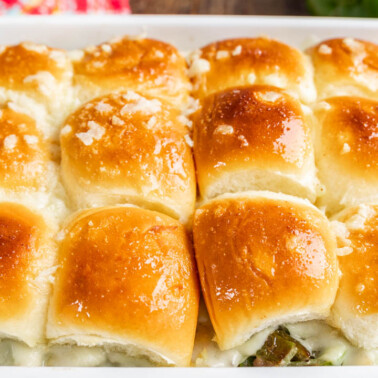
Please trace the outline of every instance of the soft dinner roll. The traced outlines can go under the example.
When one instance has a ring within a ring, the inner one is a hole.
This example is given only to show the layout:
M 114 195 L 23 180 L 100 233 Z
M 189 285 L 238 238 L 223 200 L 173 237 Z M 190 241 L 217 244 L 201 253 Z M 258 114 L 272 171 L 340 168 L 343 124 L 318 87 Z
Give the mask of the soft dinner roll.
M 315 81 L 318 92 L 319 98 L 323 98 L 331 96 L 350 95 L 365 96 L 378 99 L 378 45 L 370 42 L 348 38 L 338 38 L 324 41 L 309 49 L 307 51 L 311 58 L 315 69 Z
M 227 88 L 243 85 L 258 84 L 265 84 L 283 88 L 306 103 L 314 101 L 316 97 L 316 93 L 313 81 L 312 67 L 308 58 L 298 50 L 280 42 L 264 37 L 252 38 L 231 39 L 212 43 L 193 53 L 189 59 L 191 63 L 189 74 L 193 79 L 193 95 L 200 98 Z
M 43 340 L 49 288 L 49 283 L 53 270 L 52 266 L 55 254 L 52 231 L 47 225 L 42 217 L 32 212 L 25 207 L 14 203 L 1 202 L 0 207 L 0 339 L 14 339 L 20 341 L 32 347 Z
M 199 208 L 195 213 L 193 229 L 196 258 L 204 297 L 216 335 L 217 342 L 222 350 L 233 348 L 245 342 L 255 333 L 267 327 L 282 324 L 326 317 L 334 300 L 338 285 L 338 275 L 335 238 L 331 232 L 326 217 L 307 201 L 290 196 L 268 192 L 246 192 L 248 193 L 223 195 Z
M 162 100 L 143 97 L 131 90 L 125 93 L 107 95 L 91 101 L 79 109 L 68 118 L 61 132 L 62 162 L 62 174 L 66 189 L 77 208 L 124 203 L 133 203 L 146 207 L 159 210 L 186 221 L 193 212 L 196 192 L 193 160 L 188 142 L 191 142 L 186 128 L 180 121 L 179 113 L 170 107 Z
M 85 101 L 103 94 L 119 90 L 134 90 L 155 97 L 159 97 L 179 107 L 183 106 L 188 99 L 189 83 L 186 73 L 186 62 L 175 47 L 167 43 L 151 39 L 132 39 L 125 37 L 96 46 L 90 47 L 81 52 L 72 53 L 74 69 L 74 82 L 77 87 L 79 99 Z
M 253 189 L 264 189 L 306 197 L 313 201 L 315 200 L 317 183 L 315 175 L 314 157 L 309 120 L 303 113 L 299 102 L 275 87 L 267 86 L 252 86 L 228 89 L 207 97 L 203 102 L 202 108 L 193 116 L 194 124 L 194 149 L 199 187 L 202 197 L 211 198 L 221 193 L 242 191 Z
M 61 243 L 58 256 L 59 268 L 50 307 L 47 329 L 47 336 L 52 342 L 74 344 L 85 346 L 100 346 L 136 357 L 146 357 L 156 364 L 185 366 L 189 364 L 193 347 L 198 309 L 199 296 L 190 242 L 182 225 L 166 215 L 138 208 L 118 206 L 87 210 L 77 214 L 64 230 L 65 236 Z
M 337 98 L 330 98 L 316 105 L 315 112 L 318 122 L 317 128 L 318 132 L 316 147 L 316 156 L 319 179 L 325 186 L 325 193 L 319 200 L 320 206 L 326 206 L 329 213 L 333 213 L 344 207 L 366 202 L 378 201 L 378 102 L 371 100 L 355 97 L 339 97 Z
M 18 104 L 23 111 L 37 119 L 40 124 L 46 123 L 43 131 L 48 135 L 52 135 L 57 129 L 50 125 L 57 125 L 66 117 L 68 108 L 71 104 L 72 100 L 71 92 L 72 76 L 72 65 L 66 53 L 62 50 L 55 49 L 32 43 L 24 43 L 14 46 L 0 46 L 0 102 L 11 100 Z M 46 119 L 46 108 L 49 115 Z
M 348 339 L 356 345 L 368 349 L 378 348 L 378 227 L 378 205 L 360 205 L 343 211 L 336 218 L 335 227 L 338 231 L 340 252 L 339 263 L 342 274 L 339 290 L 332 311 L 332 323 L 340 328 Z
M 48 144 L 38 129 L 34 120 L 25 114 L 12 110 L 12 103 L 0 109 L 0 200 L 12 200 L 41 208 L 46 205 L 50 195 L 49 191 L 53 188 L 56 178 L 52 161 L 50 159 L 50 153 Z

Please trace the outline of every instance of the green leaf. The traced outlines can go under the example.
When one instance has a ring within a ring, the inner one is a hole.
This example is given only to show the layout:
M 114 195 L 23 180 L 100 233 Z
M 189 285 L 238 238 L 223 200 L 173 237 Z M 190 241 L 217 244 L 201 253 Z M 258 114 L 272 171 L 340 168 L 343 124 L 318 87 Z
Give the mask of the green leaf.
M 238 366 L 240 367 L 263 366 L 328 366 L 333 364 L 330 362 L 315 358 L 311 354 L 300 342 L 292 337 L 287 329 L 283 327 L 280 327 L 270 334 L 261 348 L 256 352 L 256 356 L 250 356 Z
M 307 0 L 307 6 L 309 10 L 313 15 L 326 16 L 360 17 L 378 17 L 378 0 Z

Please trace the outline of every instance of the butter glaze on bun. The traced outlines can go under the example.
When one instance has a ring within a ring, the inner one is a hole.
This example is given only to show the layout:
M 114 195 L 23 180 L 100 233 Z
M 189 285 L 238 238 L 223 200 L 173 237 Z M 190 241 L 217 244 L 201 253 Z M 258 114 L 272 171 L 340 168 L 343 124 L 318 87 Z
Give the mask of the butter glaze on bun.
M 307 51 L 311 58 L 315 69 L 315 82 L 318 92 L 319 98 L 347 95 L 352 96 L 360 96 L 369 97 L 378 100 L 378 45 L 371 42 L 350 38 L 337 38 L 324 41 L 309 49 Z
M 119 206 L 85 210 L 75 215 L 63 230 L 65 235 L 60 245 L 58 256 L 59 268 L 50 307 L 47 328 L 47 336 L 51 342 L 84 346 L 103 346 L 135 356 L 147 357 L 159 365 L 172 365 L 185 366 L 189 365 L 193 347 L 197 318 L 199 297 L 194 260 L 189 239 L 183 226 L 177 221 L 163 214 L 134 207 L 125 207 Z
M 253 86 L 228 89 L 209 96 L 203 100 L 202 108 L 193 116 L 194 130 L 194 151 L 200 192 L 203 198 L 210 198 L 223 193 L 250 190 L 268 190 L 296 195 L 315 201 L 317 182 L 315 173 L 314 156 L 311 135 L 311 126 L 308 116 L 303 113 L 299 102 L 278 88 L 270 86 L 257 86 Z
M 151 39 L 133 39 L 125 37 L 85 49 L 82 54 L 73 60 L 74 72 L 74 83 L 78 90 L 79 100 L 85 101 L 103 94 L 121 90 L 133 90 L 145 95 L 161 98 L 180 108 L 188 101 L 189 87 L 189 81 L 186 75 L 186 62 L 175 47 L 167 43 Z
M 26 42 L 13 46 L 0 46 L 0 102 L 11 101 L 15 102 L 25 112 L 41 122 L 46 123 L 45 130 L 50 136 L 56 134 L 57 126 L 66 116 L 69 109 L 72 105 L 72 77 L 73 73 L 71 63 L 66 52 L 62 50 L 50 48 L 44 45 Z
M 313 81 L 312 67 L 308 58 L 298 50 L 283 43 L 266 37 L 258 38 L 244 38 L 224 40 L 212 43 L 195 52 L 191 57 L 191 66 L 188 73 L 193 79 L 193 96 L 200 98 L 231 87 L 255 84 L 271 85 L 285 89 L 292 95 L 306 103 L 314 101 L 316 97 L 316 93 Z
M 315 113 L 317 120 L 317 128 L 316 156 L 319 180 L 325 187 L 324 195 L 319 198 L 319 206 L 326 206 L 328 213 L 334 213 L 345 207 L 356 205 L 360 203 L 374 202 L 378 201 L 378 102 L 358 97 L 336 97 L 327 99 L 315 106 Z
M 220 196 L 196 210 L 193 228 L 195 253 L 204 297 L 219 347 L 224 350 L 241 345 L 257 332 L 271 326 L 277 326 L 284 323 L 302 321 L 327 317 L 338 287 L 339 280 L 336 256 L 336 242 L 325 216 L 307 201 L 294 197 L 268 192 L 247 192 L 238 194 Z
M 332 311 L 332 324 L 341 329 L 344 334 L 352 343 L 361 348 L 370 349 L 378 348 L 378 289 L 377 285 L 378 277 L 378 204 L 374 205 L 361 205 L 345 210 L 336 216 L 340 232 L 339 239 L 339 247 L 343 249 L 339 258 L 339 264 L 342 275 L 338 292 Z
M 44 331 L 49 291 L 53 272 L 52 267 L 55 255 L 54 235 L 51 229 L 40 215 L 33 212 L 21 205 L 13 203 L 1 202 L 0 208 L 0 337 L 20 341 L 31 347 L 44 340 Z
M 165 101 L 143 96 L 131 91 L 123 93 L 116 93 L 95 99 L 80 108 L 68 118 L 61 132 L 62 162 L 62 177 L 67 191 L 75 207 L 79 208 L 126 203 L 132 203 L 155 210 L 163 211 L 186 222 L 193 212 L 196 190 L 194 167 L 191 149 L 187 143 L 188 130 L 180 121 L 179 112 L 168 105 Z

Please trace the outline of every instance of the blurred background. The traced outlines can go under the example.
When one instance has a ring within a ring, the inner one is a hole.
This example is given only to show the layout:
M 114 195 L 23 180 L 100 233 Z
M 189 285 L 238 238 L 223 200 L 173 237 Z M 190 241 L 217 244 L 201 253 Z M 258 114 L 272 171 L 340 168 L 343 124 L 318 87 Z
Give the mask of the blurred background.
M 329 16 L 360 17 L 378 17 L 378 0 L 0 0 L 0 13 L 9 15 L 22 13 L 29 14 L 85 13 L 152 14 L 224 14 L 247 15 L 306 15 Z

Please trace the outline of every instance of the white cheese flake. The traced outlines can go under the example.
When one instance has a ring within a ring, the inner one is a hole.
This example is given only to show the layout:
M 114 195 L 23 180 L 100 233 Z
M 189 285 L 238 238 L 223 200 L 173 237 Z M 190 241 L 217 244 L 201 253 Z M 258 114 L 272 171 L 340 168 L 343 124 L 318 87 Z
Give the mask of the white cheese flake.
M 193 148 L 194 144 L 194 143 L 191 137 L 187 134 L 184 136 L 186 144 L 191 148 Z
M 177 118 L 179 122 L 183 124 L 189 128 L 193 128 L 192 127 L 193 122 L 184 115 L 179 115 Z
M 66 54 L 62 51 L 57 50 L 53 50 L 49 52 L 49 57 L 56 62 L 57 66 L 61 68 L 65 67 L 67 60 Z
M 13 135 L 8 135 L 8 136 L 4 138 L 3 145 L 4 143 L 4 148 L 8 150 L 13 150 L 16 146 L 18 139 L 18 138 L 16 135 L 12 134 Z
M 242 147 L 246 147 L 250 145 L 249 144 L 247 140 L 243 135 L 239 135 L 238 138 L 239 141 L 241 141 L 241 145 Z
M 344 38 L 342 42 L 351 52 L 359 52 L 364 49 L 364 48 L 363 44 L 362 44 L 353 38 Z
M 154 127 L 156 125 L 157 119 L 155 116 L 153 116 L 148 120 L 147 124 L 147 128 L 150 129 Z
M 112 111 L 113 107 L 110 105 L 106 103 L 102 100 L 96 104 L 95 109 L 99 112 L 101 113 L 106 112 L 104 113 Z
M 241 54 L 242 50 L 242 46 L 241 45 L 237 45 L 239 46 L 236 46 L 234 50 L 232 51 L 232 55 L 235 56 L 237 56 Z
M 111 53 L 112 51 L 112 47 L 110 45 L 105 43 L 106 44 L 102 44 L 101 47 L 101 49 L 106 53 Z
M 348 143 L 344 143 L 343 146 L 342 151 L 341 149 L 341 154 L 346 154 L 350 152 L 351 150 L 351 149 Z
M 37 144 L 38 142 L 38 137 L 34 135 L 24 135 L 24 139 L 27 144 L 32 145 Z
M 215 55 L 216 60 L 220 60 L 223 59 L 228 58 L 230 54 L 229 53 L 227 50 L 219 50 L 218 52 L 217 50 L 216 57 Z
M 229 125 L 222 124 L 222 125 L 217 126 L 215 130 L 214 129 L 214 134 L 231 135 L 234 133 L 234 130 L 233 126 Z
M 65 125 L 62 129 L 61 131 L 61 135 L 66 135 L 70 133 L 71 133 L 72 129 L 73 128 L 69 125 Z
M 258 97 L 262 100 L 269 103 L 274 103 L 278 101 L 278 100 L 282 98 L 282 94 L 276 92 L 270 91 L 266 91 L 268 92 L 262 92 L 258 93 Z
M 113 125 L 118 126 L 123 126 L 125 123 L 122 119 L 114 115 L 115 116 L 113 116 L 111 121 Z
M 161 109 L 161 103 L 159 100 L 155 99 L 149 100 L 143 97 L 139 96 L 139 98 L 133 102 L 124 105 L 120 112 L 121 115 L 124 115 L 128 113 L 132 113 L 141 112 L 147 114 L 153 114 L 159 112 Z
M 23 42 L 22 45 L 23 48 L 30 51 L 36 52 L 42 54 L 46 53 L 48 50 L 48 48 L 44 45 L 37 44 L 30 42 Z
M 209 61 L 205 59 L 199 58 L 200 59 L 195 59 L 192 63 L 189 69 L 188 74 L 189 77 L 192 78 L 196 76 L 199 76 L 209 71 L 210 71 L 210 63 Z
M 77 133 L 76 135 L 84 144 L 84 145 L 88 146 L 92 144 L 94 139 L 96 140 L 100 140 L 104 134 L 105 132 L 105 128 L 93 121 L 89 121 L 88 124 L 89 129 L 87 132 Z
M 158 50 L 157 51 L 156 49 L 155 54 L 158 58 L 164 58 L 164 53 L 162 51 Z
M 73 62 L 77 62 L 81 60 L 84 56 L 84 54 L 85 54 L 83 50 L 72 50 L 68 52 L 68 56 Z
M 328 55 L 332 54 L 332 48 L 325 44 L 321 44 L 318 49 L 319 54 Z

